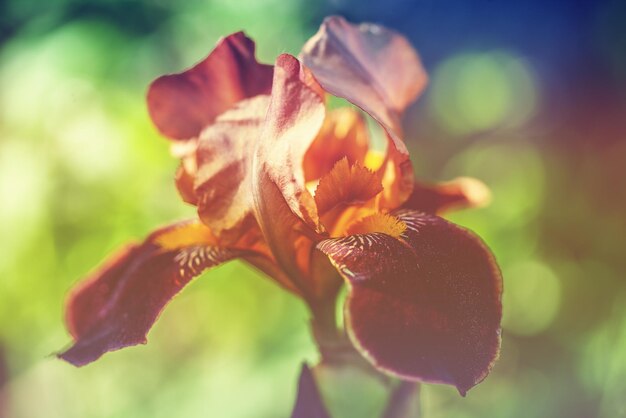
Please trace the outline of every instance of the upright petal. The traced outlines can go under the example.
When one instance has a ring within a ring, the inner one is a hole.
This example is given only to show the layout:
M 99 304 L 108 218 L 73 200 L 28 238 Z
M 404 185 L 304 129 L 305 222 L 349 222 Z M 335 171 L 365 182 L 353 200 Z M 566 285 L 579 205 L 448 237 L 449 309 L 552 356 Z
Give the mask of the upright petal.
M 413 173 L 407 150 L 402 138 L 401 116 L 408 105 L 416 99 L 426 85 L 427 77 L 416 52 L 402 35 L 381 26 L 372 24 L 352 25 L 337 15 L 325 19 L 318 32 L 304 45 L 301 55 L 303 62 L 312 72 L 322 87 L 333 95 L 344 98 L 367 112 L 383 127 L 391 140 L 388 148 L 386 162 L 381 168 L 385 175 L 384 183 L 385 189 L 381 199 L 382 206 L 386 208 L 396 208 L 408 198 L 413 187 Z
M 80 366 L 94 361 L 106 352 L 133 345 L 146 343 L 146 334 L 170 299 L 175 295 L 193 278 L 208 268 L 237 257 L 263 258 L 262 254 L 243 248 L 222 248 L 216 245 L 214 237 L 205 226 L 195 221 L 173 225 L 153 232 L 143 243 L 128 245 L 111 257 L 96 271 L 71 292 L 67 305 L 66 319 L 68 328 L 74 339 L 74 344 L 59 356 L 72 364 Z
M 369 145 L 369 141 L 367 127 L 362 116 L 357 110 L 350 108 L 340 108 L 328 112 L 322 128 L 306 152 L 303 162 L 306 182 L 319 179 L 331 170 L 336 162 L 346 157 L 351 166 L 356 163 L 364 164 Z
M 326 260 L 320 263 L 316 255 L 315 244 L 321 238 L 324 231 L 319 219 L 313 197 L 306 188 L 302 161 L 307 150 L 322 126 L 325 114 L 323 92 L 308 70 L 294 57 L 283 53 L 276 61 L 271 100 L 264 127 L 258 142 L 253 164 L 253 194 L 256 218 L 266 241 L 279 264 L 308 302 L 326 298 L 330 294 L 336 294 L 342 281 Z
M 241 100 L 270 92 L 273 71 L 271 66 L 258 63 L 255 57 L 255 46 L 253 41 L 245 36 L 242 31 L 221 39 L 215 48 L 204 60 L 188 70 L 181 73 L 162 76 L 155 80 L 150 86 L 147 97 L 149 113 L 154 123 L 162 134 L 170 138 L 180 140 L 195 137 L 219 115 Z
M 393 31 L 378 25 L 370 24 L 353 25 L 337 15 L 325 19 L 318 32 L 304 46 L 300 56 L 304 64 L 309 68 L 322 87 L 331 94 L 344 98 L 367 112 L 387 130 L 393 138 L 396 146 L 401 152 L 406 154 L 406 149 L 401 140 L 402 134 L 400 118 L 406 107 L 415 100 L 426 84 L 427 78 L 416 52 L 404 37 Z
M 485 378 L 497 356 L 500 344 L 501 294 L 501 275 L 491 253 L 475 235 L 436 216 L 404 209 L 394 214 L 407 227 L 401 238 L 394 238 L 383 230 L 322 241 L 317 247 L 327 255 L 349 285 L 349 293 L 345 308 L 346 322 L 352 341 L 371 362 L 380 369 L 407 379 L 453 384 L 462 394 Z
M 198 212 L 201 219 L 216 235 L 221 236 L 223 231 L 238 228 L 252 215 L 253 206 L 252 191 L 252 160 L 257 140 L 269 105 L 269 95 L 261 95 L 240 102 L 231 109 L 220 115 L 215 122 L 201 133 L 197 153 L 197 171 L 194 190 L 198 200 Z
M 295 58 L 284 53 L 276 60 L 271 100 L 263 130 L 257 146 L 255 158 L 256 187 L 255 196 L 256 201 L 266 200 L 259 185 L 264 177 L 277 187 L 290 209 L 310 227 L 320 232 L 320 227 L 313 198 L 306 188 L 303 166 L 304 155 L 319 132 L 325 118 L 325 104 L 319 87 L 306 68 Z M 271 210 L 267 215 L 272 216 Z
M 173 142 L 171 148 L 171 152 L 174 157 L 180 158 L 180 163 L 175 175 L 175 183 L 182 200 L 193 205 L 197 205 L 198 198 L 195 192 L 194 185 L 197 168 L 196 153 L 199 141 L 195 140 Z

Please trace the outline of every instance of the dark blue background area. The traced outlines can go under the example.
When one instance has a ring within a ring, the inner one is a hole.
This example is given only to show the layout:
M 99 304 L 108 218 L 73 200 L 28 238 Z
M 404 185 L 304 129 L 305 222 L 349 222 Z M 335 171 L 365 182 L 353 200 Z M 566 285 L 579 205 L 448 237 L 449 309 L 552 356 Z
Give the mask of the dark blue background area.
M 624 7 L 618 7 L 621 2 L 568 1 L 497 1 L 487 0 L 471 1 L 453 0 L 447 1 L 425 0 L 392 0 L 385 2 L 364 2 L 356 0 L 340 0 L 329 3 L 320 10 L 320 15 L 341 14 L 354 21 L 376 21 L 408 35 L 417 45 L 426 62 L 436 62 L 458 49 L 477 48 L 510 48 L 537 59 L 552 67 L 558 67 L 570 64 L 584 56 L 591 56 L 597 49 L 598 26 L 602 24 L 603 15 L 608 11 L 621 13 L 624 18 Z M 626 25 L 622 25 L 622 33 Z
M 317 24 L 325 14 L 340 14 L 352 21 L 374 21 L 395 29 L 408 36 L 418 49 L 429 72 L 445 58 L 462 50 L 485 50 L 504 49 L 524 56 L 538 73 L 550 95 L 556 95 L 564 100 L 568 97 L 573 100 L 575 93 L 570 90 L 590 83 L 597 86 L 617 86 L 621 97 L 623 90 L 623 80 L 626 73 L 626 1 L 597 1 L 573 0 L 551 1 L 502 1 L 482 0 L 474 1 L 452 0 L 447 1 L 427 0 L 391 0 L 384 2 L 367 2 L 356 0 L 338 0 L 325 3 L 319 10 L 312 24 Z

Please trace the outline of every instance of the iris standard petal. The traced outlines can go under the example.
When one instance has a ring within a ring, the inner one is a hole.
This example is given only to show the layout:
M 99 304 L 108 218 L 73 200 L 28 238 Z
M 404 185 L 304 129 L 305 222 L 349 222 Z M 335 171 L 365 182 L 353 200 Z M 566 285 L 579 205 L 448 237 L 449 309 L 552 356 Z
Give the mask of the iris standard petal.
M 346 157 L 350 165 L 357 163 L 364 165 L 369 146 L 369 141 L 367 128 L 364 118 L 357 109 L 347 108 L 339 108 L 328 112 L 320 131 L 305 154 L 303 163 L 306 182 L 318 180 L 332 169 L 336 162 Z
M 149 113 L 155 125 L 164 136 L 178 140 L 194 138 L 219 115 L 241 100 L 263 94 L 268 94 L 271 88 L 273 66 L 257 63 L 255 56 L 255 43 L 242 32 L 238 32 L 221 39 L 213 50 L 204 60 L 184 72 L 160 77 L 153 82 L 148 90 L 147 99 Z
M 334 16 L 325 19 L 319 30 L 304 46 L 300 55 L 303 62 L 311 71 L 322 87 L 331 94 L 345 99 L 364 110 L 380 124 L 390 139 L 385 163 L 380 169 L 385 174 L 383 181 L 385 189 L 380 202 L 383 207 L 390 209 L 398 208 L 409 196 L 413 188 L 413 172 L 407 149 L 403 141 L 401 118 L 407 106 L 416 99 L 427 83 L 427 77 L 417 53 L 403 36 L 391 30 L 375 24 L 352 25 L 340 17 Z
M 370 24 L 353 25 L 337 15 L 325 19 L 318 32 L 306 43 L 301 52 L 300 57 L 324 89 L 333 95 L 344 98 L 364 110 L 380 123 L 392 135 L 395 145 L 401 153 L 408 154 L 401 139 L 402 133 L 400 122 L 401 115 L 409 104 L 414 101 L 426 85 L 427 77 L 416 52 L 403 36 L 391 30 L 378 25 Z

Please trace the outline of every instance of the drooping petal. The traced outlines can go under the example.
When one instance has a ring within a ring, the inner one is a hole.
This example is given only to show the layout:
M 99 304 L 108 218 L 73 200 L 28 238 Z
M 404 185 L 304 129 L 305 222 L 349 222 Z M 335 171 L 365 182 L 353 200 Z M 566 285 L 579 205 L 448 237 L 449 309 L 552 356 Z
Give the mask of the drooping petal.
M 303 163 L 306 182 L 317 180 L 330 171 L 338 160 L 346 157 L 351 165 L 358 163 L 364 165 L 366 155 L 368 150 L 369 142 L 367 127 L 362 115 L 353 108 L 340 108 L 328 112 L 321 130 L 305 154 Z
M 410 103 L 414 101 L 426 85 L 427 77 L 416 52 L 402 35 L 378 25 L 370 24 L 353 25 L 337 15 L 325 19 L 318 32 L 303 47 L 300 57 L 324 89 L 333 95 L 344 98 L 364 110 L 380 123 L 392 136 L 396 146 L 403 154 L 407 153 L 401 140 L 402 134 L 400 119 L 402 113 Z
M 412 193 L 405 203 L 403 204 L 403 208 L 410 209 L 435 214 L 459 209 L 486 206 L 491 201 L 491 194 L 489 188 L 481 181 L 473 178 L 465 177 L 460 177 L 447 182 L 430 185 L 416 182 Z
M 223 231 L 233 229 L 242 225 L 247 218 L 252 216 L 253 203 L 252 194 L 252 160 L 257 140 L 269 105 L 269 95 L 262 95 L 239 102 L 236 106 L 220 115 L 208 128 L 201 133 L 197 153 L 197 170 L 194 193 L 198 198 L 198 212 L 201 219 L 216 235 L 221 236 Z
M 73 345 L 58 356 L 71 363 L 80 366 L 92 362 L 105 353 L 125 347 L 145 343 L 147 333 L 167 303 L 193 278 L 208 268 L 237 257 L 263 257 L 247 249 L 223 248 L 216 245 L 215 239 L 206 227 L 197 222 L 186 222 L 160 229 L 149 236 L 143 243 L 128 245 L 112 256 L 96 271 L 72 291 L 67 304 L 66 319 L 68 328 L 74 339 Z
M 303 363 L 299 379 L 297 397 L 291 416 L 291 418 L 331 418 L 324 404 L 320 393 L 315 382 L 312 372 L 306 364 Z
M 162 76 L 155 80 L 150 86 L 147 97 L 149 113 L 154 123 L 162 134 L 170 138 L 180 140 L 195 137 L 219 115 L 241 100 L 261 94 L 268 94 L 271 88 L 273 67 L 256 62 L 255 56 L 255 46 L 253 41 L 247 37 L 241 31 L 221 39 L 213 51 L 204 60 L 188 70 L 181 73 Z
M 371 362 L 380 369 L 407 379 L 453 384 L 462 394 L 485 378 L 497 356 L 500 344 L 501 292 L 501 275 L 493 257 L 487 248 L 474 234 L 436 216 L 404 209 L 394 214 L 407 228 L 400 240 L 382 232 L 375 232 L 322 241 L 317 247 L 328 256 L 350 286 L 345 308 L 346 322 L 352 341 Z

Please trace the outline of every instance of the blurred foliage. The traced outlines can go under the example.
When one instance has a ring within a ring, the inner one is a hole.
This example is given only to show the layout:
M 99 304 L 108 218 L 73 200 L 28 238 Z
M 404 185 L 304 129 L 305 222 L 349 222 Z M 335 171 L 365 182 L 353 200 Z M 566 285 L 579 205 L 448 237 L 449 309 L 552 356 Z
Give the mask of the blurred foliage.
M 420 51 L 431 76 L 431 87 L 407 116 L 407 136 L 418 176 L 435 181 L 462 175 L 479 177 L 493 189 L 494 201 L 488 208 L 454 214 L 450 218 L 477 231 L 496 253 L 505 277 L 503 351 L 491 375 L 464 399 L 448 387 L 428 385 L 423 388 L 424 417 L 626 417 L 626 256 L 626 115 L 624 49 L 626 9 L 620 1 L 585 4 L 525 2 L 526 9 L 508 2 L 477 2 L 474 9 L 457 0 L 454 7 L 402 0 L 365 4 L 349 0 L 322 2 L 263 0 L 228 1 L 0 0 L 0 238 L 0 349 L 8 372 L 0 366 L 0 416 L 27 417 L 267 417 L 287 416 L 295 395 L 295 384 L 302 359 L 315 361 L 315 350 L 309 336 L 307 314 L 302 304 L 244 265 L 235 262 L 206 273 L 173 301 L 150 335 L 150 344 L 110 354 L 88 367 L 76 369 L 50 356 L 70 340 L 62 324 L 62 303 L 68 289 L 108 253 L 128 240 L 141 238 L 156 226 L 194 215 L 194 209 L 181 203 L 171 180 L 177 162 L 169 156 L 167 142 L 158 137 L 147 116 L 144 103 L 145 88 L 155 76 L 187 67 L 207 54 L 218 37 L 243 28 L 257 41 L 259 57 L 269 63 L 280 52 L 295 53 L 327 13 L 341 13 L 353 20 L 378 20 L 407 34 Z

